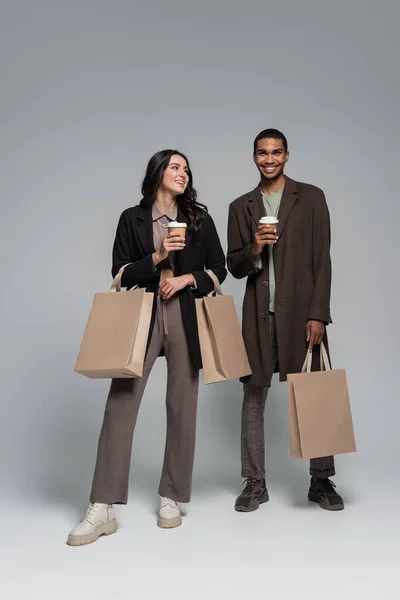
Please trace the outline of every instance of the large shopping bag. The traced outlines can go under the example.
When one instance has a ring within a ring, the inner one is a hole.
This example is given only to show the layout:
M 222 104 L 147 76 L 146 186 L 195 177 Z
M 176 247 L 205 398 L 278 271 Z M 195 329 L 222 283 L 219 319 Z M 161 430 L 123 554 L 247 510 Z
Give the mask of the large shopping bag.
M 209 296 L 196 300 L 196 307 L 199 337 L 205 383 L 208 384 L 243 377 L 251 374 L 250 367 L 234 303 L 232 296 L 224 296 L 218 280 L 211 270 L 206 271 L 213 280 L 217 296 Z
M 321 361 L 321 371 L 311 371 L 312 353 L 308 352 L 301 373 L 288 375 L 289 428 L 290 440 L 290 456 L 297 458 L 315 458 L 357 451 L 356 448 L 345 370 L 332 370 L 325 347 L 322 342 L 320 347 Z
M 75 368 L 76 372 L 91 378 L 133 378 L 142 376 L 151 319 L 154 294 L 146 292 L 143 288 L 121 292 L 121 277 L 126 264 L 116 276 L 108 293 L 96 293 L 81 344 Z

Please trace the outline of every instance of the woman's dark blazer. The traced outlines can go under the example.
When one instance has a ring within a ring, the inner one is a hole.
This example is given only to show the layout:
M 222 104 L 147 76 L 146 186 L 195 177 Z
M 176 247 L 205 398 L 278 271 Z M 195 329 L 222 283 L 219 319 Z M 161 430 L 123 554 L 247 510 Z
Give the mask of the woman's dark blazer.
M 213 291 L 214 284 L 204 269 L 211 269 L 221 283 L 225 280 L 227 273 L 225 266 L 225 256 L 213 220 L 209 214 L 205 212 L 205 217 L 198 232 L 193 232 L 187 229 L 186 238 L 186 245 L 183 250 L 175 253 L 175 276 L 192 273 L 196 280 L 197 289 L 193 290 L 188 286 L 179 292 L 183 323 L 187 338 L 191 361 L 194 369 L 202 369 L 195 304 L 195 298 L 204 296 Z M 113 248 L 113 257 L 112 274 L 114 278 L 122 266 L 131 263 L 124 271 L 122 279 L 122 286 L 129 289 L 134 286 L 145 287 L 147 291 L 157 294 L 160 277 L 160 270 L 153 264 L 152 255 L 155 251 L 153 240 L 152 208 L 139 205 L 123 211 L 119 220 Z M 155 319 L 156 303 L 154 302 L 149 338 L 150 341 Z M 179 220 L 184 221 L 183 216 L 179 215 Z

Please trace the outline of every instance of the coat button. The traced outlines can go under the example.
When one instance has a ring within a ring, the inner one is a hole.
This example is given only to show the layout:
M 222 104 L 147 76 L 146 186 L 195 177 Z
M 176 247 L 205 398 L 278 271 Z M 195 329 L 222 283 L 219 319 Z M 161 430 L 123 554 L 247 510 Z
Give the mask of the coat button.
M 262 320 L 263 319 L 265 319 L 267 315 L 265 315 L 267 314 L 263 312 L 264 313 L 261 313 Z
M 269 284 L 268 281 L 263 281 L 263 285 L 264 287 L 268 287 Z

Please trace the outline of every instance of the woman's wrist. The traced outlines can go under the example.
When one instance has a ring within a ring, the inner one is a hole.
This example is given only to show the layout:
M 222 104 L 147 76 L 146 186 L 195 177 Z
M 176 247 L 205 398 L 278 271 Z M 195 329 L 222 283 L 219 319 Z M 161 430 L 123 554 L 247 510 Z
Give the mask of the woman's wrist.
M 191 274 L 186 274 L 182 277 L 185 277 L 186 286 L 191 286 L 192 288 L 195 284 L 195 280 L 193 275 Z
M 163 259 L 161 256 L 161 255 L 160 251 L 157 251 L 152 254 L 152 258 L 154 266 L 158 265 Z

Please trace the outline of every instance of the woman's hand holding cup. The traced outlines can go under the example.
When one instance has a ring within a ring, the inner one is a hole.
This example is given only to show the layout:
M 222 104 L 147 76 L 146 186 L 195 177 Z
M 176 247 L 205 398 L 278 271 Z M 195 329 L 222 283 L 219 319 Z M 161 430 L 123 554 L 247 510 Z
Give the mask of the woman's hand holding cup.
M 163 240 L 161 249 L 153 254 L 153 263 L 156 265 L 161 262 L 167 258 L 169 253 L 173 251 L 178 251 L 183 250 L 186 244 L 185 243 L 186 230 L 187 226 L 186 223 L 172 222 L 168 224 L 168 233 Z
M 185 246 L 185 237 L 181 234 L 177 232 L 170 232 L 164 237 L 160 251 L 156 252 L 154 258 L 154 263 L 157 264 L 161 262 L 167 258 L 169 253 L 173 251 L 177 251 L 182 250 Z

